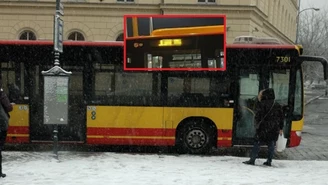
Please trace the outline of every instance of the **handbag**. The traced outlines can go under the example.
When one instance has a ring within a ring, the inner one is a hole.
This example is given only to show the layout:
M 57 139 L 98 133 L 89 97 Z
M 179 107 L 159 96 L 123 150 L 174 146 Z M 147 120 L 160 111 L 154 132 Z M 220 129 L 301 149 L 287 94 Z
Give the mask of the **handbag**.
M 286 149 L 287 139 L 285 138 L 283 133 L 280 135 L 279 133 L 278 140 L 276 142 L 276 148 L 277 152 L 282 152 Z

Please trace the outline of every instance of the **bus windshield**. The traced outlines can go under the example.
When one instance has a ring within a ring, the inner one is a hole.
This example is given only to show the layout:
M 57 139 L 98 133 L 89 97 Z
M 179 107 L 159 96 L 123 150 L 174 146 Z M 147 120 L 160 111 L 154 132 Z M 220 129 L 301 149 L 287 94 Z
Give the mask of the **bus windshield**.
M 269 87 L 274 89 L 275 93 L 275 100 L 281 105 L 287 105 L 288 103 L 289 84 L 290 80 L 290 70 L 288 69 L 272 69 L 274 70 L 270 70 L 270 82 Z

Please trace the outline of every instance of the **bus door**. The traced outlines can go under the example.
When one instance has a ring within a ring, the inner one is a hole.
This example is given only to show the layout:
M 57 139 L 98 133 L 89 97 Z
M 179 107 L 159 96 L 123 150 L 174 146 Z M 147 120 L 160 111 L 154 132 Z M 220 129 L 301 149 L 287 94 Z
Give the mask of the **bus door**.
M 259 92 L 260 78 L 259 70 L 248 68 L 240 68 L 236 74 L 240 75 L 239 76 L 239 83 L 236 83 L 237 87 L 236 95 L 235 104 L 234 118 L 233 137 L 233 145 L 245 145 L 252 144 L 252 140 L 255 134 L 254 120 L 255 110 L 255 105 L 257 98 Z
M 302 117 L 302 108 L 303 110 L 302 101 L 302 89 L 300 67 L 298 70 L 294 67 L 290 69 L 288 68 L 272 69 L 267 74 L 267 79 L 269 79 L 269 87 L 274 89 L 275 93 L 275 101 L 282 106 L 285 118 L 284 121 L 284 125 L 283 129 L 284 133 L 284 137 L 290 139 L 290 133 L 293 119 L 299 121 Z
M 69 103 L 68 108 L 68 118 L 69 120 L 67 125 L 59 125 L 58 130 L 59 131 L 58 136 L 60 142 L 84 142 L 85 138 L 85 101 L 84 103 L 83 72 L 84 66 L 82 66 L 63 64 L 65 65 L 60 66 L 67 71 L 73 72 L 70 76 L 69 83 L 69 92 L 68 99 Z M 28 73 L 30 89 L 30 118 L 31 142 L 53 141 L 53 125 L 44 125 L 43 120 L 43 102 L 44 78 L 40 71 L 48 70 L 54 65 L 38 65 L 32 66 L 32 65 L 28 67 Z
M 235 106 L 234 135 L 234 145 L 245 145 L 252 144 L 255 133 L 254 121 L 256 104 L 258 94 L 261 89 L 268 88 L 273 88 L 275 92 L 275 101 L 283 107 L 288 107 L 289 100 L 292 96 L 290 90 L 290 78 L 291 74 L 290 69 L 286 68 L 276 68 L 278 69 L 270 68 L 262 69 L 262 74 L 259 73 L 260 70 L 243 68 L 244 69 L 239 69 L 239 84 L 238 82 L 239 94 L 235 97 L 238 97 L 237 102 Z M 289 138 L 290 126 L 290 119 L 289 121 L 285 119 L 284 122 L 284 126 L 285 136 Z M 291 92 L 294 94 L 294 91 Z M 283 112 L 287 113 L 286 111 Z

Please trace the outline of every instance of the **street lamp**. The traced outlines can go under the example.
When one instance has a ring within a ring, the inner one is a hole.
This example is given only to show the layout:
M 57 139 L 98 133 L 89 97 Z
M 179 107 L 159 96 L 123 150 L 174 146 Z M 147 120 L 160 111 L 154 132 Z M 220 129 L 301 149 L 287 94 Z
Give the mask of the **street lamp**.
M 306 8 L 300 11 L 299 9 L 298 13 L 296 17 L 297 23 L 296 35 L 296 39 L 295 43 L 297 44 L 298 43 L 299 31 L 299 15 L 303 12 L 308 10 L 321 11 L 319 10 L 321 9 L 312 7 L 310 8 Z M 300 8 L 300 3 L 299 6 Z

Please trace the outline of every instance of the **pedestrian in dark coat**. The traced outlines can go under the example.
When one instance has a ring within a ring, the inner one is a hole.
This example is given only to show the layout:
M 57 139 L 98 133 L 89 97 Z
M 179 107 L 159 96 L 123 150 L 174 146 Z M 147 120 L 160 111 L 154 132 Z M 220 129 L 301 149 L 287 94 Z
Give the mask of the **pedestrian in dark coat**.
M 7 131 L 9 122 L 10 115 L 9 114 L 13 109 L 13 105 L 10 103 L 9 99 L 5 93 L 2 88 L 2 83 L 1 74 L 0 77 L 0 104 L 1 102 L 0 109 L 0 179 L 2 176 L 2 178 L 6 177 L 6 174 L 2 173 L 2 153 L 6 139 L 7 135 Z
M 273 159 L 275 144 L 278 139 L 279 134 L 282 134 L 283 130 L 284 120 L 284 116 L 281 105 L 275 102 L 275 94 L 273 88 L 270 88 L 260 91 L 258 98 L 258 102 L 256 107 L 255 124 L 256 132 L 254 145 L 251 153 L 250 160 L 244 162 L 242 163 L 254 165 L 260 149 L 260 144 L 266 144 L 268 147 L 268 152 L 267 161 L 263 163 L 264 165 L 271 166 L 272 159 Z

